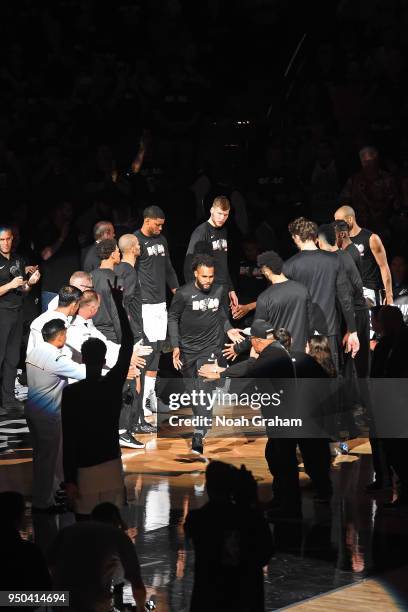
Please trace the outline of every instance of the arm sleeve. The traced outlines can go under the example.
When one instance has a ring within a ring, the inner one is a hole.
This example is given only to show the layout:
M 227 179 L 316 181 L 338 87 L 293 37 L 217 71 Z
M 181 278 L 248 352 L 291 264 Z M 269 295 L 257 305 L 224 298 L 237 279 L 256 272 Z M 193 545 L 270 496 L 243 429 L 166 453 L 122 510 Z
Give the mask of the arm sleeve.
M 170 343 L 173 348 L 179 347 L 179 322 L 185 306 L 183 294 L 179 291 L 177 291 L 173 297 L 168 316 L 168 329 L 169 333 Z
M 163 237 L 165 244 L 165 274 L 167 286 L 171 289 L 177 289 L 179 286 L 178 278 L 172 264 L 169 251 L 167 240 Z
M 123 301 L 124 307 L 128 315 L 130 324 L 135 341 L 141 338 L 143 333 L 143 330 L 140 325 L 141 319 L 141 312 L 142 306 L 140 297 L 136 289 L 137 281 L 137 277 L 135 273 L 126 273 L 121 275 L 119 280 L 123 285 Z
M 64 478 L 65 482 L 77 484 L 76 446 L 76 426 L 74 412 L 74 407 L 70 398 L 70 390 L 69 387 L 63 391 L 61 407 L 62 430 L 63 442 L 63 462 Z
M 251 357 L 248 359 L 232 365 L 220 374 L 220 378 L 249 378 L 251 370 L 254 364 L 257 360 Z
M 172 289 L 177 289 L 179 286 L 179 284 L 177 276 L 172 264 L 169 253 L 167 252 L 165 265 L 166 263 L 166 282 L 169 288 Z
M 356 325 L 352 297 L 350 291 L 350 285 L 347 279 L 347 276 L 342 261 L 338 257 L 338 270 L 336 280 L 336 293 L 346 324 L 348 332 L 352 333 L 356 331 Z
M 52 372 L 62 377 L 72 378 L 77 380 L 81 380 L 85 379 L 86 375 L 86 368 L 84 364 L 79 364 L 75 363 L 72 359 L 62 353 L 55 361 L 52 367 Z
M 122 331 L 121 327 L 120 318 L 115 304 L 111 295 L 110 294 L 109 307 L 112 322 L 117 340 L 121 343 L 122 335 Z
M 231 329 L 233 329 L 233 327 L 230 322 L 222 303 L 221 303 L 218 309 L 218 318 L 220 325 L 221 329 L 226 333 L 227 332 Z M 223 293 L 223 301 L 225 298 L 225 293 Z

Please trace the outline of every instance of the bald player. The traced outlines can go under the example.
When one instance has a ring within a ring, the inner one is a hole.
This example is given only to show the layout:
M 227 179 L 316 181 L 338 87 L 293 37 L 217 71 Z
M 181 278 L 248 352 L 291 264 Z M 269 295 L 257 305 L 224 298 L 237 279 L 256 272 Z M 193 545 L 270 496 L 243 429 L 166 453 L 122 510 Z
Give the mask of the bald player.
M 83 292 L 87 290 L 93 289 L 93 282 L 91 277 L 89 273 L 84 271 L 75 271 L 71 276 L 69 280 L 69 284 Z M 58 307 L 59 298 L 57 294 L 49 303 L 47 309 L 53 311 Z
M 138 238 L 132 234 L 123 234 L 119 240 L 118 244 L 121 255 L 121 262 L 115 266 L 115 274 L 118 276 L 120 285 L 123 289 L 123 304 L 128 315 L 135 342 L 139 341 L 143 336 L 142 304 L 140 286 L 137 270 L 135 268 L 136 261 L 140 254 L 140 246 Z
M 145 422 L 143 412 L 143 396 L 145 384 L 146 371 L 150 366 L 155 357 L 153 352 L 143 331 L 142 304 L 142 298 L 138 272 L 135 265 L 140 254 L 140 245 L 138 237 L 133 234 L 123 234 L 119 240 L 118 246 L 121 253 L 121 262 L 115 266 L 115 273 L 123 290 L 123 304 L 126 311 L 134 338 L 134 342 L 146 342 L 146 346 L 140 348 L 147 352 L 142 353 L 147 356 L 146 361 L 146 368 L 141 369 L 141 374 L 140 381 L 136 381 L 136 386 L 132 386 L 132 392 L 136 394 L 135 403 L 135 412 L 136 428 L 138 433 L 151 433 L 156 429 Z
M 350 239 L 358 249 L 361 259 L 361 267 L 364 295 L 370 308 L 371 307 L 382 303 L 389 304 L 393 304 L 392 280 L 390 271 L 387 260 L 386 252 L 380 237 L 369 230 L 359 226 L 356 220 L 355 212 L 351 206 L 343 205 L 336 211 L 334 216 L 336 221 L 345 221 L 349 228 L 349 235 Z M 385 295 L 382 301 L 382 290 L 384 290 Z

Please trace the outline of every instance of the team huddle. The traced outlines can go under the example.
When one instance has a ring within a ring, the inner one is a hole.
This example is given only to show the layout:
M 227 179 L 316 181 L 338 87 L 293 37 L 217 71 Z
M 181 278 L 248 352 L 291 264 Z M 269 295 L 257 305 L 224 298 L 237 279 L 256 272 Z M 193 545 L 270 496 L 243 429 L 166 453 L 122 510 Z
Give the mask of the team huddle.
M 291 222 L 288 229 L 299 252 L 284 263 L 277 252 L 267 251 L 258 256 L 257 266 L 270 285 L 252 304 L 240 305 L 229 270 L 227 221 L 231 205 L 226 197 L 219 196 L 213 201 L 209 219 L 194 229 L 187 249 L 184 270 L 186 284 L 180 287 L 162 231 L 165 221 L 165 213 L 157 205 L 145 208 L 143 226 L 133 234 L 124 234 L 116 243 L 113 225 L 102 220 L 94 228 L 95 242 L 85 253 L 82 270 L 75 272 L 42 314 L 31 322 L 27 348 L 28 397 L 25 412 L 33 441 L 34 455 L 34 508 L 47 508 L 53 505 L 57 483 L 66 481 L 76 492 L 89 490 L 89 482 L 98 482 L 98 475 L 88 473 L 91 468 L 109 464 L 111 477 L 110 490 L 120 491 L 119 446 L 143 448 L 134 435 L 152 433 L 157 430 L 150 417 L 161 408 L 155 390 L 162 345 L 167 337 L 172 348 L 173 366 L 198 390 L 211 387 L 211 380 L 221 377 L 275 376 L 280 366 L 271 357 L 271 347 L 297 356 L 299 369 L 310 338 L 323 338 L 335 370 L 343 368 L 347 355 L 358 378 L 369 375 L 370 327 L 369 306 L 392 303 L 391 277 L 384 248 L 379 237 L 358 226 L 352 209 L 344 205 L 336 211 L 334 222 L 320 227 L 303 217 Z M 15 372 L 17 365 L 16 347 L 21 341 L 19 314 L 24 293 L 41 278 L 38 269 L 32 267 L 28 281 L 23 280 L 24 272 L 16 271 L 16 257 L 12 251 L 12 230 L 3 226 L 0 237 L 2 263 L 0 292 L 9 302 L 10 331 L 3 354 L 3 404 L 6 397 L 13 405 Z M 193 433 L 192 450 L 202 453 L 206 428 L 198 427 Z M 105 442 L 103 452 L 85 452 L 90 436 L 95 435 Z M 243 310 L 254 315 L 250 330 L 242 330 L 236 326 Z M 105 404 L 109 419 L 94 410 L 96 396 Z M 197 415 L 208 415 L 208 406 L 204 404 L 193 409 Z M 79 404 L 87 403 L 76 411 L 76 426 L 72 420 L 72 402 Z M 75 392 L 77 381 L 85 381 L 89 385 L 80 387 L 82 395 Z M 94 498 L 77 511 L 86 515 Z M 169 311 L 166 302 L 167 287 L 173 295 Z M 107 380 L 102 396 L 95 382 Z

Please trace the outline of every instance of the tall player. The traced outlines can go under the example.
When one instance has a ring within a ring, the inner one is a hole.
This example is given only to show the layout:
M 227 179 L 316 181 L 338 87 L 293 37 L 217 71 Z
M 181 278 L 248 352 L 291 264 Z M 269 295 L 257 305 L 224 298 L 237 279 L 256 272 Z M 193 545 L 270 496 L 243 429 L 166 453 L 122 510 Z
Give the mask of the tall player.
M 393 304 L 392 280 L 385 249 L 380 237 L 369 230 L 359 226 L 356 220 L 355 212 L 351 206 L 343 205 L 336 211 L 334 216 L 336 221 L 342 220 L 346 222 L 349 228 L 349 237 L 359 250 L 361 258 L 362 276 L 365 297 L 371 307 L 382 303 L 389 304 Z M 382 289 L 384 289 L 384 296 L 381 296 Z
M 165 215 L 162 209 L 157 206 L 153 205 L 146 208 L 143 212 L 144 221 L 141 229 L 136 231 L 135 235 L 138 239 L 140 247 L 140 255 L 136 264 L 141 289 L 142 307 L 143 330 L 154 350 L 151 357 L 146 366 L 146 373 L 143 396 L 143 406 L 146 407 L 146 401 L 149 397 L 151 409 L 157 410 L 157 400 L 155 392 L 155 385 L 162 341 L 166 339 L 167 325 L 166 284 L 174 294 L 179 285 L 178 280 L 170 259 L 167 239 L 161 234 L 165 221 Z
M 197 249 L 199 243 L 207 243 L 214 259 L 215 267 L 215 281 L 223 287 L 228 295 L 231 309 L 234 311 L 238 305 L 238 298 L 234 289 L 228 267 L 228 234 L 225 224 L 230 214 L 230 203 L 227 197 L 223 196 L 217 196 L 214 200 L 210 212 L 210 218 L 206 221 L 198 226 L 192 233 L 186 255 L 184 269 L 184 276 L 186 283 L 193 280 L 191 265 L 195 253 L 200 253 Z

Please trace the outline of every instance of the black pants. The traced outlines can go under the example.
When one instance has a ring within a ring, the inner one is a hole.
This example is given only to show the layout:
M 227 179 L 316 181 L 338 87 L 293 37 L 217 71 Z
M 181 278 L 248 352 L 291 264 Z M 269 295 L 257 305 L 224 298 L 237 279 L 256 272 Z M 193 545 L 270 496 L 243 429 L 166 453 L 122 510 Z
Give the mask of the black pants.
M 305 471 L 311 479 L 316 489 L 318 495 L 325 496 L 332 493 L 332 485 L 330 477 L 331 456 L 329 440 L 324 438 L 305 438 L 303 439 L 298 439 L 298 443 L 303 459 Z
M 300 510 L 301 502 L 299 482 L 298 466 L 296 452 L 297 442 L 297 438 L 268 438 L 265 450 L 265 457 L 270 471 L 274 479 L 273 483 L 274 499 L 285 508 L 292 511 Z
M 20 349 L 22 337 L 22 309 L 0 309 L 0 370 L 2 367 L 2 401 L 3 407 L 7 409 L 8 406 L 12 406 L 15 400 L 14 387 L 20 355 Z
M 139 393 L 136 387 L 136 379 L 126 380 L 123 389 L 123 400 L 120 421 L 120 428 L 130 432 L 141 422 L 144 422 L 143 413 L 143 390 Z
M 300 508 L 300 491 L 296 448 L 298 444 L 302 454 L 306 472 L 312 480 L 318 495 L 324 496 L 332 494 L 332 487 L 330 476 L 330 470 L 331 460 L 329 443 L 327 439 L 312 438 L 308 439 L 284 438 L 268 438 L 265 450 L 265 456 L 270 471 L 274 478 L 273 487 L 274 495 L 278 502 L 285 508 L 296 510 Z
M 339 350 L 340 343 L 339 342 L 339 338 L 336 334 L 335 336 L 327 336 L 328 341 L 330 348 L 333 361 L 335 367 L 338 373 L 341 363 L 340 359 Z
M 198 392 L 203 391 L 203 401 L 196 405 L 192 405 L 193 414 L 195 416 L 211 418 L 212 414 L 207 394 L 211 394 L 216 386 L 214 381 L 207 381 L 198 375 L 198 371 L 203 364 L 208 363 L 212 355 L 218 357 L 219 347 L 210 347 L 198 353 L 181 353 L 181 360 L 183 364 L 181 371 L 183 378 L 188 379 L 187 384 L 187 393 L 194 390 Z M 205 435 L 208 428 L 204 426 L 199 426 L 195 428 L 196 432 Z
M 358 378 L 365 378 L 369 376 L 370 356 L 370 325 L 369 310 L 355 310 L 355 316 L 357 332 L 360 344 L 360 348 L 354 359 L 355 370 Z

